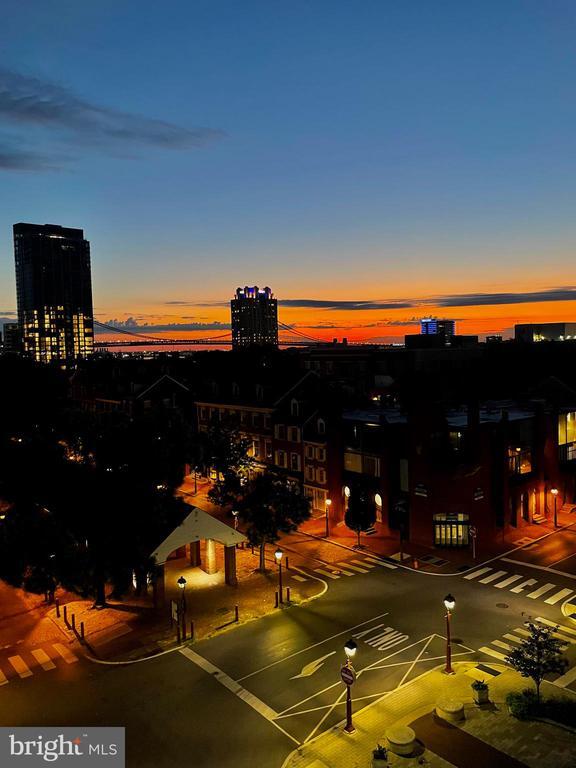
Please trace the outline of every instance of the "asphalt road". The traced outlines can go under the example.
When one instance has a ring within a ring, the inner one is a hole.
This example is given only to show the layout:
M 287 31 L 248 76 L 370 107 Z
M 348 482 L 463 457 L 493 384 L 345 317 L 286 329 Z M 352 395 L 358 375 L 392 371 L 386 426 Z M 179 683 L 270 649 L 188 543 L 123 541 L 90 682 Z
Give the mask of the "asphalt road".
M 344 719 L 344 688 L 339 678 L 345 641 L 354 636 L 359 646 L 354 662 L 358 677 L 353 689 L 356 710 L 441 663 L 445 652 L 444 596 L 450 591 L 456 598 L 452 627 L 454 660 L 469 659 L 490 664 L 497 659 L 480 648 L 499 652 L 493 643 L 519 628 L 529 616 L 569 624 L 560 611 L 562 601 L 546 605 L 545 598 L 576 586 L 572 579 L 554 574 L 552 579 L 527 565 L 497 561 L 473 578 L 436 576 L 402 570 L 376 569 L 366 574 L 330 582 L 326 595 L 299 608 L 287 609 L 181 651 L 133 665 L 106 666 L 83 660 L 0 686 L 0 725 L 126 725 L 129 768 L 243 767 L 278 768 L 292 748 Z M 568 652 L 572 664 L 576 664 L 576 636 Z M 540 598 L 529 597 L 541 584 L 546 590 Z M 496 585 L 514 577 L 513 583 L 501 588 Z

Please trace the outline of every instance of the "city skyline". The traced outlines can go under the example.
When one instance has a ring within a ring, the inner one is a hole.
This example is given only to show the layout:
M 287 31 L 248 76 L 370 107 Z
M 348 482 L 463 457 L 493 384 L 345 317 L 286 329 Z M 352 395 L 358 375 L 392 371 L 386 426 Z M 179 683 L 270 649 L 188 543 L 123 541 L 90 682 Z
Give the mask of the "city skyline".
M 0 75 L 0 169 L 4 182 L 0 197 L 0 317 L 14 318 L 16 308 L 10 230 L 15 221 L 53 222 L 84 229 L 92 244 L 95 317 L 101 321 L 135 319 L 139 325 L 198 325 L 199 334 L 229 322 L 228 303 L 237 285 L 272 285 L 279 298 L 281 320 L 319 337 L 398 341 L 427 314 L 456 319 L 460 333 L 511 335 L 514 323 L 568 321 L 574 317 L 570 272 L 575 234 L 572 212 L 576 195 L 574 167 L 571 47 L 576 17 L 573 6 L 561 2 L 552 10 L 535 3 L 485 3 L 473 12 L 452 1 L 432 10 L 422 1 L 407 9 L 369 2 L 360 9 L 321 2 L 281 8 L 254 1 L 239 7 L 199 3 L 172 16 L 146 1 L 137 13 L 110 5 L 105 19 L 92 9 L 57 2 L 50 10 L 50 20 L 61 11 L 57 30 L 50 28 L 47 9 L 35 2 L 33 15 L 14 5 L 0 36 L 6 59 Z M 157 31 L 152 43 L 145 31 L 151 27 Z

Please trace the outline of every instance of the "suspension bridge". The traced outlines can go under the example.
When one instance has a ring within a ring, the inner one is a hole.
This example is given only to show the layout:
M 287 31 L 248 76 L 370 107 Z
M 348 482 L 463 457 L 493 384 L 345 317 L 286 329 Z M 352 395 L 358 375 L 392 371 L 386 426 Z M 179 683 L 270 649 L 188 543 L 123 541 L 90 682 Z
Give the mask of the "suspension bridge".
M 106 332 L 120 335 L 124 338 L 109 340 L 95 340 L 94 346 L 98 349 L 105 349 L 117 347 L 162 346 L 232 346 L 231 331 L 221 334 L 200 338 L 164 338 L 124 328 L 117 327 L 94 320 L 94 326 Z M 300 346 L 304 347 L 330 343 L 325 340 L 309 336 L 291 326 L 278 322 L 279 330 L 290 334 L 290 336 L 279 336 L 278 342 L 279 346 Z

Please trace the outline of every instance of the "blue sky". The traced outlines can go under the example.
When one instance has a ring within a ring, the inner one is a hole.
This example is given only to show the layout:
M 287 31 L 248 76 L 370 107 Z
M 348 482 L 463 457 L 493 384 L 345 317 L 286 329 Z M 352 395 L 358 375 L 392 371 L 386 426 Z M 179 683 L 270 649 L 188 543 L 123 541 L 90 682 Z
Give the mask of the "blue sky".
M 176 300 L 189 302 L 188 317 L 226 320 L 226 309 L 194 307 L 196 303 L 225 301 L 238 284 L 270 284 L 283 298 L 381 300 L 442 294 L 539 290 L 571 286 L 576 229 L 575 72 L 576 7 L 573 2 L 518 0 L 494 2 L 338 2 L 218 2 L 50 2 L 5 0 L 1 27 L 0 126 L 0 313 L 15 308 L 11 225 L 18 220 L 83 227 L 92 243 L 95 309 L 102 317 L 170 317 Z M 312 322 L 313 317 L 293 308 L 290 322 Z M 48 118 L 37 111 L 44 98 L 57 110 Z M 482 318 L 498 320 L 503 310 L 482 307 Z M 36 99 L 35 110 L 23 115 L 22 97 Z M 540 306 L 546 318 L 555 314 L 553 302 Z

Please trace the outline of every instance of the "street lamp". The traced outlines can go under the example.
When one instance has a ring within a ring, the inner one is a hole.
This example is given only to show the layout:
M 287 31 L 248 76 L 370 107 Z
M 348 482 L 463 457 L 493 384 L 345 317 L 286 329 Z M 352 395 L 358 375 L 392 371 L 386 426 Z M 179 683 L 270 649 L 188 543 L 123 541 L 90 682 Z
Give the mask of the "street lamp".
M 352 710 L 351 685 L 355 682 L 356 674 L 351 662 L 352 659 L 355 655 L 357 648 L 357 644 L 352 638 L 345 643 L 344 648 L 347 657 L 345 666 L 341 670 L 341 676 L 342 680 L 346 685 L 346 719 L 345 732 L 351 734 L 355 732 L 352 719 Z
M 450 627 L 451 613 L 455 606 L 455 598 L 449 593 L 443 600 L 446 611 L 445 617 L 446 619 L 446 657 L 445 674 L 454 674 L 451 664 L 451 640 Z
M 554 487 L 550 491 L 553 496 L 554 500 L 554 528 L 557 528 L 557 499 L 559 492 L 558 488 Z
M 186 640 L 186 636 L 185 625 L 186 627 L 185 616 L 186 605 L 185 600 L 185 589 L 187 581 L 182 575 L 177 581 L 177 584 L 181 594 L 180 601 L 177 611 L 177 629 L 178 641 L 180 644 L 180 635 L 182 631 L 182 639 Z
M 239 511 L 237 510 L 232 510 L 232 514 L 234 519 L 234 530 L 237 531 L 238 529 L 238 519 Z
M 279 581 L 279 601 L 282 605 L 283 601 L 283 597 L 282 574 L 282 563 L 283 551 L 278 547 L 274 554 L 276 561 L 278 565 Z
M 325 537 L 328 538 L 329 536 L 329 511 L 332 504 L 332 500 L 328 498 L 325 501 Z

